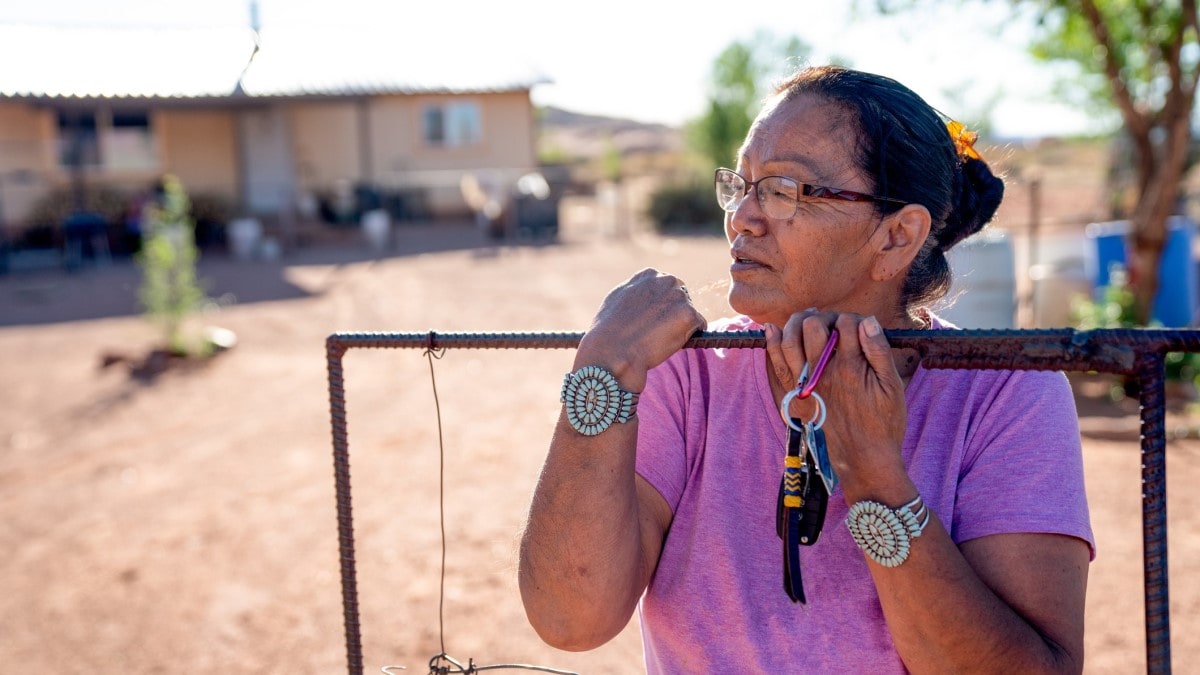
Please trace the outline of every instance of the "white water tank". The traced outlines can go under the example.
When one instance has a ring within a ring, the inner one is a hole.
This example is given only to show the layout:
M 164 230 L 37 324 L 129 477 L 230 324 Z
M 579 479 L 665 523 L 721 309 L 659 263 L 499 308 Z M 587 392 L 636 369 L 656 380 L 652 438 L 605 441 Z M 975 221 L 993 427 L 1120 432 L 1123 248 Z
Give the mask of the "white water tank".
M 948 252 L 947 257 L 953 276 L 952 286 L 944 301 L 934 308 L 935 313 L 961 328 L 970 329 L 1015 329 L 1017 304 L 1014 248 L 1011 240 L 1003 230 L 986 230 L 961 242 Z

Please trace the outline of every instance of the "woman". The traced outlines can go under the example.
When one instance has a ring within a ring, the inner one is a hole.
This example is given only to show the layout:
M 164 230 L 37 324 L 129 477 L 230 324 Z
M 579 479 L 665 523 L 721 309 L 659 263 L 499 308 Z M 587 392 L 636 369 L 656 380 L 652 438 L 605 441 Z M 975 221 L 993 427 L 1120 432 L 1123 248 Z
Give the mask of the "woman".
M 535 494 L 521 550 L 520 584 L 528 616 L 547 643 L 569 651 L 595 648 L 615 636 L 639 607 L 649 672 L 837 672 L 1081 671 L 1086 570 L 1094 551 L 1083 484 L 1081 450 L 1073 399 L 1062 373 L 921 369 L 911 354 L 888 348 L 882 328 L 952 329 L 926 308 L 950 286 L 945 251 L 992 219 L 1004 187 L 971 147 L 960 127 L 948 125 L 918 96 L 890 78 L 827 66 L 803 70 L 781 85 L 756 119 L 740 151 L 736 171 L 718 170 L 717 189 L 731 251 L 729 303 L 740 316 L 708 325 L 709 330 L 765 330 L 767 349 L 680 350 L 692 332 L 707 327 L 678 279 L 646 269 L 609 293 L 582 342 L 564 385 L 565 405 Z M 824 529 L 815 545 L 798 547 L 806 603 L 797 603 L 784 592 L 776 501 L 788 435 L 779 408 L 803 422 L 819 416 L 816 399 L 787 396 L 821 355 L 836 328 L 837 346 L 815 389 L 825 406 L 824 432 L 838 485 L 829 496 Z M 848 528 L 866 512 L 907 524 L 894 540 Z M 578 392 L 607 390 L 615 402 L 609 418 L 589 418 Z

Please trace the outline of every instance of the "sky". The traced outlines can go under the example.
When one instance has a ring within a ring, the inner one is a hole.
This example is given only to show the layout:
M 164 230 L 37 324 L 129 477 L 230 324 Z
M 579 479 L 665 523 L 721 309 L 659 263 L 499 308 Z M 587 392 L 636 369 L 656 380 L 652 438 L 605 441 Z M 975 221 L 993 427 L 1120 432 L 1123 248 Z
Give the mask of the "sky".
M 392 45 L 418 49 L 429 58 L 473 68 L 500 59 L 522 63 L 552 80 L 533 89 L 533 102 L 580 112 L 677 125 L 702 114 L 713 60 L 729 43 L 754 39 L 756 35 L 797 36 L 811 48 L 807 61 L 815 65 L 833 60 L 900 80 L 942 111 L 969 124 L 987 114 L 998 137 L 1035 137 L 1098 131 L 1097 123 L 1077 109 L 1053 101 L 1054 69 L 1027 56 L 1031 21 L 1013 16 L 1008 3 L 924 0 L 918 10 L 883 18 L 871 11 L 872 0 L 849 1 L 809 0 L 741 2 L 642 0 L 607 0 L 603 3 L 533 0 L 459 0 L 452 2 L 397 0 L 258 0 L 258 17 L 266 40 L 273 31 L 312 34 L 317 41 L 325 31 L 346 33 L 386 54 Z M 0 0 L 0 22 L 72 26 L 233 27 L 250 25 L 250 0 Z

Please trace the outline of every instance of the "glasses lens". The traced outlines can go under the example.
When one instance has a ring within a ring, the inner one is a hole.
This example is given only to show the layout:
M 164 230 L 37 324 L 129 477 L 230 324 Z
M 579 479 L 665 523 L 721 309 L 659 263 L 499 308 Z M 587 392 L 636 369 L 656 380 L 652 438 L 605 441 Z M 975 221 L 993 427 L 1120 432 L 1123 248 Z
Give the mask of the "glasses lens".
M 717 171 L 715 175 L 715 186 L 716 196 L 719 206 L 725 211 L 731 212 L 736 210 L 737 205 L 745 194 L 745 182 L 739 175 L 731 171 L 722 169 Z
M 791 218 L 796 212 L 799 195 L 799 184 L 789 178 L 778 176 L 771 176 L 762 180 L 757 186 L 759 204 L 766 215 L 772 218 L 779 219 Z

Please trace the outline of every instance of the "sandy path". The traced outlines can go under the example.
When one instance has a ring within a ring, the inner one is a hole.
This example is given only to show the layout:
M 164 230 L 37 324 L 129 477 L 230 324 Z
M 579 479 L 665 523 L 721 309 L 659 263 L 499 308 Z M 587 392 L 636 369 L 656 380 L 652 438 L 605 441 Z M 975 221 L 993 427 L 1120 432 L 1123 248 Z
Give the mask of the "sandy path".
M 721 314 L 726 250 L 716 239 L 566 237 L 555 246 L 480 247 L 373 259 L 354 249 L 300 251 L 285 264 L 210 262 L 201 271 L 241 300 L 205 318 L 237 332 L 241 344 L 200 369 L 166 374 L 149 384 L 131 380 L 121 368 L 98 369 L 102 352 L 145 350 L 154 332 L 136 315 L 43 323 L 57 316 L 101 316 L 119 312 L 137 275 L 120 266 L 72 276 L 34 272 L 0 278 L 0 324 L 0 349 L 0 551 L 0 670 L 7 672 L 226 672 L 331 673 L 345 670 L 323 339 L 334 331 L 582 330 L 609 287 L 646 265 L 683 276 L 706 315 Z M 515 542 L 557 411 L 557 388 L 571 358 L 567 351 L 452 351 L 435 364 L 445 440 L 447 555 L 444 636 L 448 653 L 480 664 L 521 661 L 600 674 L 640 671 L 640 642 L 635 625 L 595 653 L 569 654 L 546 648 L 527 626 L 515 588 Z M 428 365 L 418 351 L 354 351 L 345 358 L 363 638 L 368 673 L 394 663 L 422 673 L 439 645 L 438 444 Z M 1102 555 L 1092 566 L 1088 605 L 1088 672 L 1125 673 L 1144 670 L 1136 419 L 1105 407 L 1102 416 L 1085 418 L 1088 485 Z M 1197 569 L 1200 443 L 1172 441 L 1169 461 L 1173 653 L 1178 666 L 1200 657 Z M 426 250 L 477 237 L 471 230 L 402 231 L 400 251 Z

